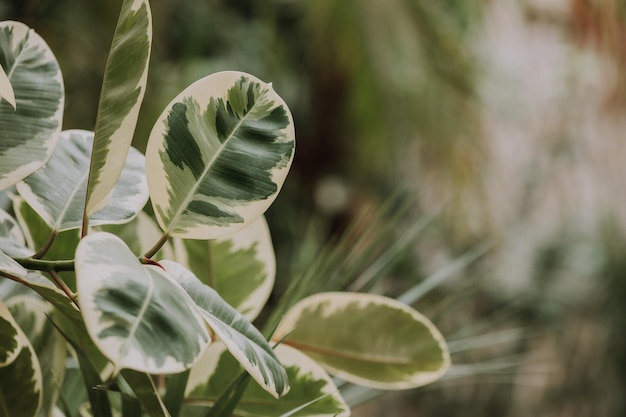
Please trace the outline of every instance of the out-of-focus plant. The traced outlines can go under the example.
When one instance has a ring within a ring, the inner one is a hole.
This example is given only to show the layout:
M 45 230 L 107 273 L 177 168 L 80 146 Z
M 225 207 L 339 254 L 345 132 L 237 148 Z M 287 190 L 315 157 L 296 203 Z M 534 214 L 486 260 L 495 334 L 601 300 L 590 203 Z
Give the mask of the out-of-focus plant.
M 214 73 L 191 84 L 169 103 L 156 122 L 149 137 L 145 156 L 130 146 L 145 91 L 152 40 L 152 19 L 148 0 L 124 0 L 106 66 L 94 131 L 62 130 L 64 87 L 59 64 L 42 38 L 24 24 L 12 21 L 0 22 L 0 188 L 16 187 L 12 213 L 0 212 L 0 271 L 3 300 L 0 304 L 0 407 L 3 415 L 25 417 L 43 415 L 151 416 L 190 415 L 225 416 L 349 415 L 350 411 L 327 372 L 364 386 L 385 389 L 402 389 L 422 386 L 441 378 L 451 363 L 444 338 L 428 319 L 402 302 L 374 294 L 328 291 L 302 297 L 293 296 L 265 336 L 250 323 L 265 305 L 274 282 L 275 263 L 269 230 L 262 217 L 284 184 L 295 150 L 293 119 L 285 103 L 269 85 L 246 73 L 231 71 Z M 155 220 L 141 211 L 150 198 Z

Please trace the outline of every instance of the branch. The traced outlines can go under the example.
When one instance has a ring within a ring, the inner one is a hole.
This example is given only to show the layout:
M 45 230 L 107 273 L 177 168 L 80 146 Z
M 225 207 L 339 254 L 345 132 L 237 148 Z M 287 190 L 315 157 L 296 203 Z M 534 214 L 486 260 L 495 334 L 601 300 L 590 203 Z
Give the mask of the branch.
M 47 272 L 50 271 L 54 271 L 58 272 L 65 271 L 74 271 L 75 267 L 74 260 L 65 260 L 53 261 L 37 259 L 30 257 L 23 258 L 15 257 L 14 260 L 22 266 L 27 269 L 43 271 Z

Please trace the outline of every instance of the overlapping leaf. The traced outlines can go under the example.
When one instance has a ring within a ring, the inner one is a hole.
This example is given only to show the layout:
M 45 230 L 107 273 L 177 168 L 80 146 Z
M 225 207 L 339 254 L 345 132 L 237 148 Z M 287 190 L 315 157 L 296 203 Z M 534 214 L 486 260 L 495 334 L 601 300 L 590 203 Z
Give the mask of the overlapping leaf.
M 170 277 L 178 283 L 189 295 L 201 310 L 203 317 L 211 328 L 232 354 L 250 374 L 254 380 L 274 397 L 279 397 L 285 394 L 289 389 L 287 377 L 285 372 L 268 343 L 260 332 L 238 312 L 224 301 L 214 290 L 202 283 L 189 271 L 181 265 L 171 261 L 160 261 Z
M 106 232 L 97 232 L 89 235 L 81 240 L 76 251 L 76 264 L 77 284 L 82 315 L 91 337 L 102 353 L 110 359 L 117 368 L 127 368 L 149 373 L 171 373 L 180 372 L 190 367 L 200 355 L 210 340 L 205 324 L 197 309 L 184 291 L 167 277 L 160 268 L 152 268 L 141 265 L 136 257 L 118 237 Z
M 185 249 L 182 254 L 181 263 L 185 264 L 200 280 L 214 288 L 224 300 L 251 321 L 255 319 L 267 302 L 274 284 L 276 267 L 276 262 L 270 232 L 265 218 L 261 216 L 246 228 L 224 237 L 212 241 L 184 240 L 182 243 Z
M 124 0 L 114 36 L 105 71 L 95 130 L 94 147 L 89 174 L 86 201 L 86 213 L 90 215 L 108 204 L 112 190 L 124 168 L 124 164 L 133 136 L 142 100 L 145 92 L 152 39 L 152 18 L 148 0 Z
M 279 417 L 292 411 L 315 399 L 319 399 L 294 414 L 296 416 L 333 416 L 344 417 L 350 414 L 349 408 L 339 393 L 337 388 L 323 368 L 298 350 L 280 344 L 275 350 L 277 356 L 285 367 L 291 386 L 289 393 L 279 399 L 275 399 L 257 385 L 249 384 L 237 406 L 234 415 L 242 417 Z M 190 416 L 199 405 L 208 406 L 213 404 L 228 384 L 239 372 L 238 364 L 228 352 L 222 343 L 213 343 L 191 370 L 186 393 L 187 403 L 193 405 L 185 410 Z
M 284 181 L 293 157 L 295 140 L 292 117 L 285 103 L 273 90 L 271 86 L 248 74 L 230 71 L 213 74 L 192 84 L 174 99 L 160 116 L 151 133 L 146 150 L 146 160 L 151 201 L 159 224 L 166 234 L 176 237 L 199 239 L 210 239 L 226 235 L 244 227 L 262 214 L 274 200 Z
M 93 132 L 81 130 L 69 130 L 61 133 L 57 148 L 46 165 L 17 185 L 20 194 L 41 217 L 54 232 L 81 227 L 93 139 Z M 113 191 L 113 199 L 105 208 L 91 216 L 91 224 L 95 225 L 128 222 L 141 210 L 147 201 L 148 197 L 144 168 L 144 157 L 139 151 L 130 148 L 122 174 Z
M 61 127 L 64 102 L 64 88 L 60 69 L 56 59 L 43 39 L 33 30 L 20 22 L 6 21 L 0 23 L 0 65 L 4 71 L 14 94 L 14 103 L 0 99 L 0 190 L 18 182 L 43 165 L 50 156 L 56 144 Z M 10 100 L 10 93 L 4 80 L 2 90 L 2 96 Z
M 33 251 L 27 248 L 24 235 L 16 220 L 4 210 L 0 209 L 0 251 L 10 256 L 28 256 L 32 255 Z
M 0 64 L 0 99 L 6 100 L 15 110 L 16 106 L 14 93 L 9 79 L 3 67 Z
M 332 292 L 319 294 L 303 299 L 289 310 L 280 323 L 275 334 L 276 338 L 286 337 L 284 343 L 301 350 L 324 366 L 328 371 L 354 383 L 378 389 L 405 389 L 417 387 L 430 383 L 440 378 L 450 366 L 450 357 L 443 337 L 431 322 L 415 310 L 395 300 L 378 295 Z

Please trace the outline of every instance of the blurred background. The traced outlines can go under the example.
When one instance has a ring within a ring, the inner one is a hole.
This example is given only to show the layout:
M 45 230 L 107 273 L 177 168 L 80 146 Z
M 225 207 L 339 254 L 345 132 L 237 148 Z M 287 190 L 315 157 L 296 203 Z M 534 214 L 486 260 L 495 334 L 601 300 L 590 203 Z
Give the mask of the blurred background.
M 376 292 L 396 297 L 412 293 L 411 303 L 439 327 L 450 344 L 454 366 L 444 380 L 417 390 L 395 393 L 361 392 L 347 385 L 342 391 L 353 405 L 353 416 L 626 416 L 626 255 L 626 2 L 614 0 L 152 0 L 154 37 L 148 86 L 134 143 L 142 151 L 152 126 L 167 103 L 193 80 L 220 70 L 242 70 L 271 83 L 292 109 L 296 127 L 297 147 L 293 168 L 280 196 L 268 214 L 280 268 L 273 303 L 277 304 L 294 276 L 347 272 L 339 287 Z M 121 2 L 106 0 L 0 0 L 0 20 L 20 20 L 38 31 L 56 54 L 67 86 L 64 128 L 93 129 L 103 71 Z M 348 250 L 355 262 L 310 269 L 328 251 Z

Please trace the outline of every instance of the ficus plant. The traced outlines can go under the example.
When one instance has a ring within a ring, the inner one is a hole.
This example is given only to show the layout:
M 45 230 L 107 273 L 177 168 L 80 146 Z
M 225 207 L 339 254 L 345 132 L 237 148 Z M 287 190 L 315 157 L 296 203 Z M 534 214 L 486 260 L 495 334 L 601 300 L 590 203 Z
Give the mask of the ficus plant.
M 60 68 L 47 43 L 33 30 L 16 21 L 0 22 L 0 185 L 12 198 L 0 217 L 0 415 L 10 417 L 53 416 L 348 416 L 350 411 L 330 376 L 377 389 L 408 389 L 437 381 L 451 365 L 446 344 L 434 325 L 414 309 L 391 298 L 366 293 L 326 292 L 293 301 L 277 323 L 269 323 L 263 333 L 252 324 L 272 292 L 276 267 L 269 229 L 263 215 L 276 197 L 287 175 L 295 150 L 294 123 L 287 106 L 270 85 L 246 73 L 230 71 L 209 75 L 188 86 L 166 106 L 149 135 L 145 156 L 130 146 L 146 86 L 152 29 L 148 0 L 124 0 L 105 71 L 94 131 L 62 130 L 64 86 Z M 150 199 L 150 214 L 143 210 Z

